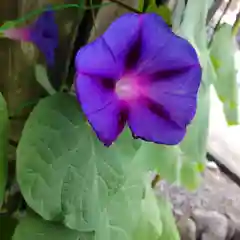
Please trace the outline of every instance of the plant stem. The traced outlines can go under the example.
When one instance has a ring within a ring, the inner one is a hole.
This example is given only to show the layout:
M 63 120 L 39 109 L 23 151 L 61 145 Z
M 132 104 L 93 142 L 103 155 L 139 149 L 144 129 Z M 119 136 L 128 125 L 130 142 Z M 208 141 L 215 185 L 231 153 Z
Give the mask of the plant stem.
M 215 25 L 211 39 L 208 45 L 210 46 L 213 40 L 214 35 L 218 28 L 221 23 L 222 20 L 226 13 L 227 13 L 228 9 L 230 6 L 232 2 L 232 0 L 229 0 L 220 17 L 216 25 Z
M 110 0 L 110 1 L 119 5 L 132 12 L 138 13 L 138 14 L 142 13 L 142 12 L 136 9 L 131 7 L 131 6 L 125 4 L 117 0 Z
M 153 187 L 154 189 L 157 184 L 161 179 L 160 175 L 158 174 L 157 173 L 152 181 L 151 185 L 152 189 Z
M 233 0 L 229 0 L 220 17 L 214 29 L 214 33 L 216 31 L 220 24 L 223 18 L 227 12 Z
M 236 19 L 233 26 L 232 31 L 233 36 L 236 36 L 238 33 L 238 31 L 240 27 L 240 9 L 236 17 Z

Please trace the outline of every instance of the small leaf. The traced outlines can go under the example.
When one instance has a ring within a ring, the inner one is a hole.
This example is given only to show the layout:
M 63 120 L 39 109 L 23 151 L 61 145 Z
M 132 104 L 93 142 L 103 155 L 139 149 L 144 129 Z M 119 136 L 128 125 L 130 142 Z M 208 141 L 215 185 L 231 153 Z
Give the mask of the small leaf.
M 184 17 L 181 26 L 181 35 L 185 36 L 188 39 L 197 46 L 199 50 L 205 50 L 207 47 L 207 42 L 206 25 L 206 21 L 208 10 L 212 0 L 204 0 L 198 1 L 192 0 L 188 0 L 186 8 L 184 12 Z
M 35 67 L 35 74 L 37 82 L 51 95 L 55 94 L 56 92 L 56 91 L 52 86 L 48 78 L 47 72 L 45 67 L 44 66 L 40 64 L 36 64 Z
M 188 126 L 186 135 L 180 145 L 180 147 L 186 163 L 192 163 L 186 166 L 185 170 L 182 173 L 181 180 L 186 181 L 192 184 L 191 189 L 199 180 L 199 174 L 195 181 L 194 185 L 191 176 L 196 176 L 195 172 L 200 172 L 204 167 L 206 156 L 206 148 L 208 133 L 210 102 L 210 85 L 216 81 L 216 74 L 210 56 L 207 44 L 206 21 L 208 10 L 213 0 L 201 0 L 203 1 L 188 0 L 182 23 L 180 27 L 179 34 L 189 40 L 197 52 L 202 68 L 202 82 L 198 93 L 197 110 L 196 114 L 191 124 Z
M 159 196 L 157 197 L 156 198 L 158 210 L 156 211 L 160 214 L 158 216 L 160 223 L 161 221 L 161 227 L 162 231 L 160 236 L 154 230 L 153 225 L 149 223 L 148 219 L 146 218 L 144 210 L 142 213 L 142 217 L 140 219 L 136 229 L 133 235 L 132 240 L 180 240 L 180 238 L 171 209 L 171 207 L 170 203 L 166 200 Z
M 144 6 L 145 0 L 139 0 L 138 3 L 138 9 L 140 12 L 144 12 Z
M 141 162 L 144 167 L 142 168 L 157 171 L 161 177 L 161 178 L 166 180 L 171 183 L 175 183 L 178 185 L 182 185 L 191 190 L 196 188 L 198 186 L 200 179 L 199 173 L 197 165 L 197 162 L 194 162 L 195 159 L 189 158 L 188 153 L 183 152 L 179 146 L 168 146 L 156 144 L 148 143 L 143 142 L 141 146 L 136 155 L 134 160 L 140 164 Z
M 161 215 L 161 220 L 163 225 L 163 229 L 161 237 L 157 240 L 180 240 L 180 238 L 177 227 L 176 228 L 175 220 L 172 213 L 171 208 L 171 206 L 169 202 L 161 197 L 158 200 L 158 204 Z
M 176 3 L 176 5 L 172 15 L 172 22 L 173 28 L 176 32 L 179 29 L 181 24 L 184 11 L 185 7 L 185 0 L 178 0 Z
M 225 115 L 225 117 L 229 126 L 238 125 L 239 123 L 239 105 L 237 101 L 224 101 L 223 104 L 223 111 Z
M 93 233 L 81 233 L 77 231 L 73 230 L 67 228 L 62 225 L 50 222 L 49 221 L 45 221 L 38 216 L 34 214 L 28 214 L 27 216 L 22 219 L 21 220 L 15 231 L 14 235 L 12 239 L 15 240 L 51 240 L 55 239 L 60 240 L 94 240 Z
M 148 222 L 151 224 L 158 235 L 159 236 L 161 236 L 162 232 L 162 221 L 161 223 L 160 213 L 156 197 L 154 192 L 150 184 L 146 180 L 145 195 L 145 196 L 143 200 L 142 201 L 142 209 L 145 218 L 147 222 Z
M 234 125 L 239 123 L 238 113 L 239 109 L 238 100 L 238 90 L 235 66 L 234 62 L 234 58 L 235 48 L 232 36 L 232 27 L 227 24 L 223 24 L 217 31 L 214 36 L 213 41 L 210 47 L 211 53 L 211 57 L 217 76 L 217 80 L 213 83 L 216 90 L 219 98 L 223 104 L 223 110 L 227 121 L 229 125 Z
M 10 28 L 14 28 L 16 24 L 15 22 L 11 21 L 7 21 L 3 23 L 0 27 L 0 31 L 3 31 Z
M 209 118 L 210 98 L 210 91 L 209 89 L 205 89 L 201 87 L 198 94 L 198 99 L 197 112 L 192 122 L 189 127 L 188 127 L 186 136 L 180 144 L 182 152 L 184 152 L 187 157 L 188 157 L 190 161 L 200 163 L 205 161 L 206 153 L 206 148 L 208 133 Z
M 180 28 L 178 32 L 181 36 L 185 38 L 192 44 L 196 51 L 199 57 L 200 62 L 203 70 L 202 79 L 202 84 L 205 88 L 209 87 L 211 83 L 213 83 L 216 77 L 212 70 L 208 70 L 212 64 L 210 59 L 209 52 L 207 44 L 207 40 L 206 21 L 208 10 L 212 0 L 204 0 L 198 1 L 192 0 L 188 0 L 186 8 L 184 12 L 184 16 Z M 211 76 L 208 74 L 211 73 Z
M 9 125 L 8 114 L 7 105 L 1 93 L 0 94 L 0 208 L 2 204 L 4 199 L 5 185 L 6 187 L 7 177 L 7 152 L 8 135 Z
M 157 14 L 161 16 L 165 21 L 168 25 L 171 25 L 171 12 L 169 8 L 165 5 L 161 5 L 158 7 L 155 2 L 154 4 L 149 5 L 146 11 L 147 12 L 152 12 Z
M 147 9 L 149 5 L 150 5 L 156 1 L 153 0 L 139 0 L 138 5 L 138 10 L 144 13 L 144 11 L 145 13 Z

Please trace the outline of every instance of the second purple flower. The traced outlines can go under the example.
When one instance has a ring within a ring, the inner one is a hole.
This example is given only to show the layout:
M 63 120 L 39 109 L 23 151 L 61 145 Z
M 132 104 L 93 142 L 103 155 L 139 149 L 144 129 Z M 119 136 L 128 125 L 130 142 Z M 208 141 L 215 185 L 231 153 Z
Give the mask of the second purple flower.
M 58 45 L 58 27 L 55 21 L 54 14 L 54 13 L 50 6 L 49 9 L 42 13 L 36 21 L 32 24 L 28 26 L 21 28 L 10 28 L 3 31 L 4 36 L 10 39 L 23 41 L 30 42 L 34 43 L 45 56 L 48 65 L 54 65 L 55 51 Z
M 179 143 L 185 135 L 187 126 L 193 118 L 196 112 L 197 94 L 201 79 L 201 69 L 197 55 L 194 49 L 186 40 L 175 35 L 162 19 L 161 17 L 155 14 L 140 14 L 130 13 L 124 15 L 115 21 L 111 25 L 103 35 L 93 42 L 80 49 L 76 57 L 77 78 L 75 83 L 77 95 L 83 110 L 99 139 L 107 146 L 111 145 L 117 138 L 127 123 L 134 137 L 161 144 L 174 145 Z

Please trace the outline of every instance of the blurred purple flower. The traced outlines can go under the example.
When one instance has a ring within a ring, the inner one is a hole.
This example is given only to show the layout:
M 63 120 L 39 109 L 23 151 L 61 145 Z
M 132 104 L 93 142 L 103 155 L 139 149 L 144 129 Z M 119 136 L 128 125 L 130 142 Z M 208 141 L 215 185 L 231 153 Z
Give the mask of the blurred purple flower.
M 3 33 L 5 37 L 15 40 L 25 41 L 29 42 L 33 42 L 45 56 L 48 65 L 53 65 L 54 63 L 54 52 L 58 45 L 58 28 L 54 18 L 54 12 L 49 8 L 50 9 L 42 13 L 39 17 L 33 24 L 23 28 L 12 28 L 6 29 Z
M 201 79 L 201 69 L 197 55 L 194 49 L 186 40 L 175 35 L 159 15 L 153 14 L 138 14 L 130 13 L 124 15 L 111 24 L 105 33 L 96 40 L 80 49 L 76 57 L 77 78 L 75 84 L 77 95 L 83 110 L 99 139 L 107 146 L 112 145 L 127 123 L 134 137 L 161 144 L 174 145 L 179 143 L 183 138 L 186 132 L 186 128 L 193 118 L 196 112 L 197 94 Z

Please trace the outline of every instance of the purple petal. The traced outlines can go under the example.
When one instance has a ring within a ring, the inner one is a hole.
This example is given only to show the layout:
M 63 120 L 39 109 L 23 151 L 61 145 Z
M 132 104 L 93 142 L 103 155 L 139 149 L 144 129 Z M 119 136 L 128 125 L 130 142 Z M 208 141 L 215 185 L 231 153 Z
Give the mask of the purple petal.
M 201 70 L 200 66 L 194 66 L 196 67 L 191 67 L 182 72 L 177 73 L 173 71 L 170 75 L 162 76 L 160 77 L 159 81 L 155 81 L 150 83 L 148 87 L 147 94 L 148 98 L 152 101 L 163 106 L 169 113 L 174 122 L 176 122 L 180 127 L 184 128 L 190 123 L 194 116 L 196 111 L 197 99 L 197 94 L 200 83 L 201 77 Z
M 132 132 L 135 137 L 140 138 L 144 140 L 161 144 L 172 145 L 178 144 L 183 138 L 187 129 L 182 128 L 175 123 L 169 118 L 168 113 L 163 109 L 165 108 L 156 109 L 156 111 L 150 107 L 148 102 L 141 100 L 141 104 L 139 101 L 135 104 L 131 105 L 129 112 L 128 119 L 128 124 Z
M 136 73 L 142 75 L 140 74 L 148 75 L 169 71 L 194 65 L 199 65 L 198 57 L 193 47 L 186 40 L 179 37 L 172 33 L 171 29 L 164 22 L 161 17 L 155 14 L 144 14 L 142 22 L 141 34 L 142 42 L 141 55 L 136 69 Z
M 101 37 L 99 38 L 93 42 L 81 48 L 78 52 L 76 56 L 75 61 L 76 68 L 78 73 L 93 75 L 101 77 L 105 77 L 115 79 L 119 78 L 120 70 L 116 60 L 114 58 L 111 50 L 104 39 Z
M 54 18 L 54 13 L 50 8 L 49 10 L 43 13 L 31 27 L 30 30 L 30 39 L 33 43 L 37 44 L 36 45 L 45 56 L 46 59 L 48 64 L 51 65 L 54 63 L 54 52 L 58 45 L 58 28 Z
M 132 56 L 134 62 L 134 58 L 135 48 L 140 36 L 141 23 L 141 19 L 142 15 L 137 14 L 133 13 L 125 14 L 112 23 L 105 33 L 104 32 L 103 37 L 111 50 L 113 56 L 122 72 L 127 69 L 125 69 L 127 64 L 129 59 L 130 61 Z
M 82 48 L 78 52 L 75 60 L 75 64 L 78 72 L 93 75 L 115 79 L 115 81 L 119 79 L 123 73 L 125 66 L 125 60 L 131 49 L 134 45 L 138 38 L 140 26 L 139 21 L 139 15 L 135 14 L 126 14 L 121 17 L 111 24 L 102 37 L 99 38 L 93 42 Z
M 125 112 L 122 104 L 117 98 L 112 89 L 106 88 L 102 83 L 105 79 L 100 79 L 96 77 L 90 77 L 79 73 L 75 83 L 75 86 L 79 102 L 80 102 L 83 110 L 87 117 L 89 122 L 93 128 L 97 135 L 100 140 L 107 146 L 111 145 L 117 138 L 122 131 L 124 127 L 126 120 Z

